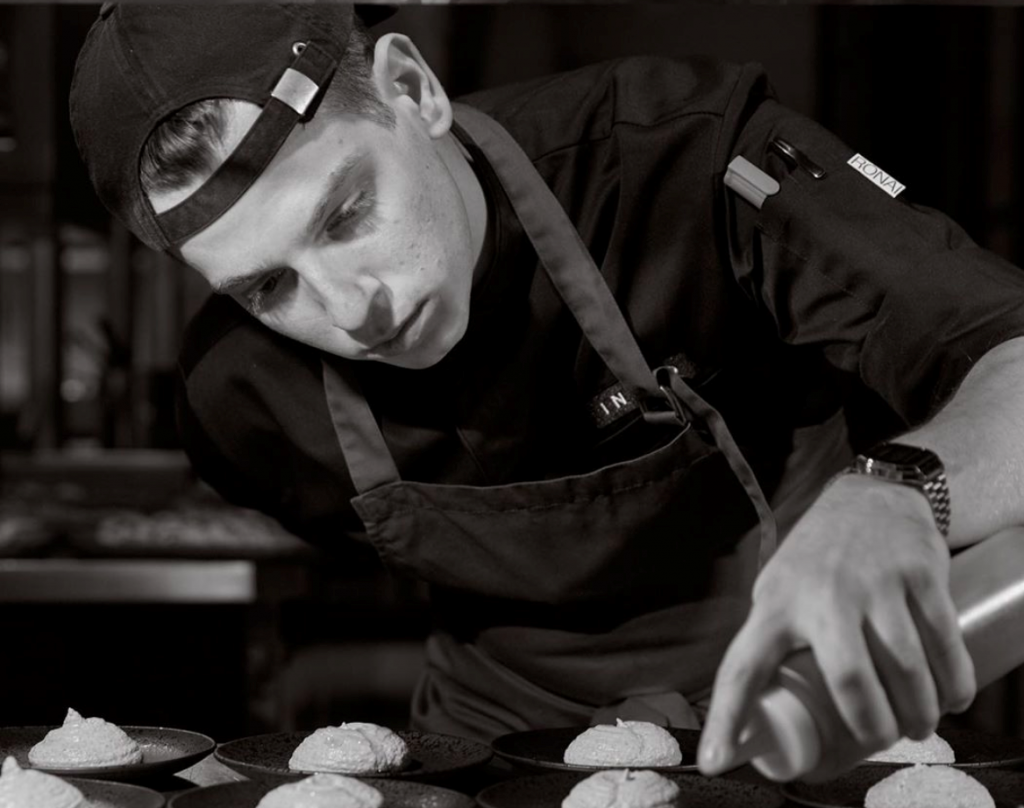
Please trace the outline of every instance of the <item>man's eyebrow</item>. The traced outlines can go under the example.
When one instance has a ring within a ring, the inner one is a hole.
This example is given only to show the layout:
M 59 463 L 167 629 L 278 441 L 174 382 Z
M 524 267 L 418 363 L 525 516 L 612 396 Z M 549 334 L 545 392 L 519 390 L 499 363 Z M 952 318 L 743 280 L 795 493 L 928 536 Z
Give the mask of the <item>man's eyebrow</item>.
M 314 237 L 321 223 L 330 211 L 339 189 L 345 185 L 362 162 L 365 156 L 362 151 L 356 151 L 346 156 L 344 160 L 331 171 L 320 197 L 304 230 L 305 238 L 310 239 Z M 276 270 L 277 266 L 272 263 L 263 263 L 246 272 L 232 276 L 212 286 L 213 291 L 218 294 L 228 294 L 240 287 L 253 283 L 261 277 Z
M 328 214 L 338 190 L 348 183 L 351 176 L 360 165 L 365 156 L 361 150 L 350 153 L 331 173 L 323 191 L 305 230 L 305 238 L 310 239 L 315 237 L 320 224 Z
M 262 264 L 245 273 L 232 276 L 212 286 L 213 292 L 217 294 L 229 294 L 239 288 L 253 283 L 263 276 L 272 272 L 278 267 L 272 263 Z

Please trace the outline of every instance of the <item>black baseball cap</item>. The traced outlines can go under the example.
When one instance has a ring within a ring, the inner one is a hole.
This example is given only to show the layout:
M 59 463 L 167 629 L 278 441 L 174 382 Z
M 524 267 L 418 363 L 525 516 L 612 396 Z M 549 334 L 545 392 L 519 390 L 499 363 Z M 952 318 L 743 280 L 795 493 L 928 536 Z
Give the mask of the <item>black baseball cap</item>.
M 346 49 L 355 14 L 371 25 L 395 11 L 391 6 L 312 3 L 281 5 L 242 3 L 197 3 L 169 5 L 107 2 L 102 6 L 78 57 L 70 92 L 70 117 L 75 139 L 96 191 L 104 205 L 147 245 L 159 250 L 171 250 L 210 224 L 229 209 L 265 169 L 297 123 L 311 119 Z M 263 111 L 233 152 L 206 182 L 184 201 L 159 215 L 155 213 L 140 183 L 139 168 L 143 145 L 161 121 L 191 103 L 210 98 L 233 98 L 258 104 Z

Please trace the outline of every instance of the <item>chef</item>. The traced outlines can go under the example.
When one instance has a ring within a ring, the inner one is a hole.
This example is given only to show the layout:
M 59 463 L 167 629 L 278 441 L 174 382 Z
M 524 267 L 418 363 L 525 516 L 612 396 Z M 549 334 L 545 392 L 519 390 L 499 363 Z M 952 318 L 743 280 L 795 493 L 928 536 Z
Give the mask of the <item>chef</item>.
M 712 775 L 731 766 L 751 703 L 791 651 L 811 647 L 849 731 L 872 750 L 932 732 L 941 714 L 967 708 L 976 685 L 946 586 L 951 551 L 1024 519 L 1024 274 L 978 246 L 946 216 L 916 205 L 896 178 L 774 98 L 761 69 L 702 60 L 626 59 L 451 101 L 412 41 L 396 33 L 373 39 L 348 5 L 105 5 L 79 57 L 70 105 L 77 141 L 100 198 L 144 243 L 179 257 L 216 291 L 188 329 L 180 359 L 182 439 L 200 474 L 232 501 L 272 514 L 297 533 L 325 547 L 368 541 L 391 569 L 429 584 L 434 625 L 411 711 L 415 728 L 487 739 L 505 732 L 630 718 L 703 729 L 699 763 Z

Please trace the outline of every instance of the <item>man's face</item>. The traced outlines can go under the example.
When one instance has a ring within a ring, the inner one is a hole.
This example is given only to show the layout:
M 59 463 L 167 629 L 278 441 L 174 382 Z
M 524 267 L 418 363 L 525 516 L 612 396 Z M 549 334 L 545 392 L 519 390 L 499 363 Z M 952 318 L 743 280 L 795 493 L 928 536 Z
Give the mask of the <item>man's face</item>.
M 393 102 L 398 121 L 393 131 L 367 119 L 322 111 L 309 124 L 297 127 L 265 172 L 226 214 L 182 245 L 182 256 L 220 292 L 228 293 L 268 327 L 298 341 L 345 358 L 376 361 L 408 368 L 428 367 L 441 360 L 462 337 L 467 325 L 475 255 L 466 205 L 451 169 L 456 147 L 443 136 L 431 136 L 412 103 Z M 232 131 L 243 131 L 255 114 L 255 107 L 240 106 Z M 153 200 L 158 209 L 177 200 Z

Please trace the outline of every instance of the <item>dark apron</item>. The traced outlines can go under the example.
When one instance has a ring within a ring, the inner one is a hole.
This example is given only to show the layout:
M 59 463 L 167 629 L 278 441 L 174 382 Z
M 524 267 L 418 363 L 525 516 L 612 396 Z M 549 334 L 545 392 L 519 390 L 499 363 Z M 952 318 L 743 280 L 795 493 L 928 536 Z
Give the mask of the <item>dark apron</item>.
M 403 482 L 376 422 L 349 364 L 324 361 L 325 391 L 338 438 L 358 494 L 352 502 L 384 564 L 429 583 L 436 627 L 427 644 L 427 666 L 412 703 L 414 727 L 487 740 L 507 731 L 633 718 L 680 726 L 698 726 L 690 703 L 706 698 L 722 654 L 747 614 L 753 580 L 776 546 L 773 512 L 720 416 L 670 367 L 650 369 L 609 290 L 565 212 L 520 148 L 500 125 L 478 111 L 457 104 L 457 120 L 490 161 L 547 274 L 589 341 L 619 382 L 638 395 L 645 422 L 631 428 L 665 430 L 662 446 L 639 458 L 575 476 L 486 487 Z

